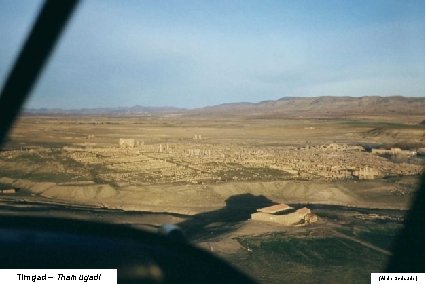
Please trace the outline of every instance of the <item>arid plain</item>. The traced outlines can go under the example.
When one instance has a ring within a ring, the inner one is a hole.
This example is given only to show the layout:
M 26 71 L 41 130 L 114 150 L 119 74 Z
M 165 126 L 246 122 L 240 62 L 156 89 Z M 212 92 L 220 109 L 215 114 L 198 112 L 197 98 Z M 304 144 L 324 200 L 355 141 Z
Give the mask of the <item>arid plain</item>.
M 162 113 L 64 114 L 29 113 L 20 118 L 0 156 L 1 213 L 50 215 L 124 223 L 150 230 L 157 230 L 162 224 L 171 223 L 180 226 L 190 241 L 225 258 L 264 283 L 279 283 L 283 274 L 288 281 L 364 283 L 371 273 L 382 271 L 391 252 L 393 238 L 398 232 L 424 169 L 424 105 L 420 100 L 418 111 L 400 108 L 396 111 L 385 109 L 382 113 L 372 110 L 367 103 L 361 107 L 365 110 L 353 113 L 324 108 L 285 114 L 259 106 L 236 106 L 194 111 L 170 111 Z M 296 208 L 308 207 L 319 219 L 314 223 L 285 226 L 276 223 L 250 220 L 250 216 L 258 209 L 280 203 L 288 204 Z M 345 275 L 338 281 L 329 275 Z

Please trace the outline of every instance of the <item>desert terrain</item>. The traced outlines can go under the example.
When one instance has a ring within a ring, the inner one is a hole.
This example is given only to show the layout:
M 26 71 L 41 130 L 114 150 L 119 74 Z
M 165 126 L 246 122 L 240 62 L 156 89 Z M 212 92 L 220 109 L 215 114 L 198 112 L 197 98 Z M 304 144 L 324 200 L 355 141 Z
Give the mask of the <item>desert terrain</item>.
M 373 272 L 382 272 L 392 251 L 392 242 L 400 229 L 424 170 L 424 98 L 382 98 L 372 97 L 332 99 L 322 98 L 289 99 L 251 104 L 224 105 L 192 110 L 171 109 L 160 111 L 113 111 L 103 110 L 75 112 L 33 110 L 22 115 L 0 153 L 0 214 L 34 214 L 44 216 L 61 216 L 127 224 L 154 232 L 164 224 L 176 224 L 182 229 L 189 241 L 224 258 L 263 283 L 281 283 L 284 276 L 287 282 L 312 283 L 365 283 Z M 288 204 L 297 210 L 307 206 L 315 215 L 315 222 L 287 225 L 250 219 L 257 210 L 276 204 Z M 335 279 L 337 274 L 344 278 Z

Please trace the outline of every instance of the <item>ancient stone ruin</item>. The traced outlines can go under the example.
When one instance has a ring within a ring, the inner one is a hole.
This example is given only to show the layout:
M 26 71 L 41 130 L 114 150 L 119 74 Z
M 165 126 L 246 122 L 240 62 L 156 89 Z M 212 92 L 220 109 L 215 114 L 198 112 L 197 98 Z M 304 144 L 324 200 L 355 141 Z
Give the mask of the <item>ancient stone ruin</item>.
M 251 213 L 251 220 L 276 223 L 282 225 L 288 226 L 297 225 L 302 225 L 314 223 L 318 221 L 318 216 L 310 211 L 312 210 L 305 207 L 296 210 L 292 207 L 288 205 L 284 204 L 278 204 L 272 206 L 258 209 L 256 213 Z
M 380 175 L 380 173 L 376 170 L 367 166 L 365 167 L 360 169 L 356 171 L 354 171 L 353 175 L 359 179 L 373 179 Z
M 17 192 L 18 190 L 14 188 L 8 188 L 4 189 L 0 189 L 0 193 L 3 194 L 13 194 Z
M 294 208 L 286 204 L 278 204 L 276 205 L 275 205 L 258 209 L 257 208 L 257 212 L 259 212 L 269 214 L 275 214 L 294 209 Z
M 395 147 L 390 149 L 372 149 L 372 154 L 383 155 L 400 155 L 413 156 L 417 154 L 418 152 L 419 151 L 403 150 L 400 148 Z
M 119 144 L 120 148 L 134 148 L 135 146 L 135 139 L 126 139 L 120 138 L 119 140 Z
M 143 141 L 138 141 L 134 139 L 128 139 L 120 138 L 119 140 L 119 144 L 120 148 L 133 148 L 138 147 L 144 144 Z

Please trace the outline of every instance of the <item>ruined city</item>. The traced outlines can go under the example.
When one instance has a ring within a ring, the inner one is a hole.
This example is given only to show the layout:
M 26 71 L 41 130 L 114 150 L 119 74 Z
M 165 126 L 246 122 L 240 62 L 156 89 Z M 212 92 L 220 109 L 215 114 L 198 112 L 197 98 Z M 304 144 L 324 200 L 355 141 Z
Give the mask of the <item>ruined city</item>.
M 82 166 L 61 170 L 65 171 L 82 171 L 81 176 L 91 169 L 100 168 L 104 171 L 96 173 L 96 178 L 105 183 L 110 183 L 117 186 L 130 185 L 176 183 L 205 183 L 233 181 L 286 180 L 358 180 L 373 179 L 396 176 L 418 175 L 424 170 L 421 164 L 395 163 L 380 155 L 385 154 L 413 156 L 422 155 L 424 148 L 416 151 L 403 151 L 399 148 L 366 150 L 361 146 L 355 146 L 333 143 L 325 145 L 294 147 L 255 147 L 235 145 L 217 145 L 205 142 L 201 139 L 201 135 L 195 135 L 193 143 L 169 143 L 149 144 L 130 138 L 120 138 L 115 145 L 101 147 L 93 143 L 81 143 L 71 146 L 65 146 L 59 150 L 43 147 L 0 152 L 0 156 L 5 162 L 15 160 L 23 155 L 32 155 L 34 159 L 48 158 L 57 154 Z

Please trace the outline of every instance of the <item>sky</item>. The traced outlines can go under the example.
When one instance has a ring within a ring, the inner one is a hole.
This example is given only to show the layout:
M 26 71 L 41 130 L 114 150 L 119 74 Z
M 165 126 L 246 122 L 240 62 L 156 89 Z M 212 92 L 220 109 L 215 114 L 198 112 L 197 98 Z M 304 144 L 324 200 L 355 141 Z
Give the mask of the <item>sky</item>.
M 158 0 L 86 0 L 81 2 L 48 63 L 26 106 L 36 108 L 84 108 L 130 106 L 170 106 L 192 108 L 234 102 L 256 102 L 287 97 L 326 96 L 408 96 L 425 97 L 425 59 L 424 0 L 257 0 L 226 1 Z M 42 4 L 39 0 L 0 0 L 0 82 L 3 83 L 28 32 Z

